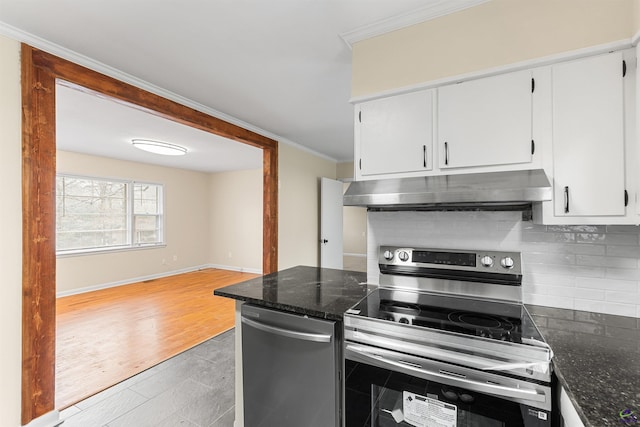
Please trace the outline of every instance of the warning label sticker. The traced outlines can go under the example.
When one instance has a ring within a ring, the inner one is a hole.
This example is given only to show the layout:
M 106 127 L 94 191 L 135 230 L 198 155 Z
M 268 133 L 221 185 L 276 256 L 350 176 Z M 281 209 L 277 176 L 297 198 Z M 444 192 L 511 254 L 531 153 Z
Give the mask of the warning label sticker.
M 411 392 L 403 391 L 403 403 L 404 421 L 413 426 L 418 427 L 456 427 L 457 419 L 457 406 L 442 402 L 438 400 L 426 397 Z

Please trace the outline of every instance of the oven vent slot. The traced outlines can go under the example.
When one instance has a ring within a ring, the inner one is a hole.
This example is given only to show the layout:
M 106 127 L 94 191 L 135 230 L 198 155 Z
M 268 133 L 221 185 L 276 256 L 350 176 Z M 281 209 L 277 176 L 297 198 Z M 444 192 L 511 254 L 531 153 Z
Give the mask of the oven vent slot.
M 466 377 L 468 376 L 461 374 L 457 373 L 443 370 L 439 370 L 439 373 L 445 375 L 452 377 L 464 379 L 468 378 Z

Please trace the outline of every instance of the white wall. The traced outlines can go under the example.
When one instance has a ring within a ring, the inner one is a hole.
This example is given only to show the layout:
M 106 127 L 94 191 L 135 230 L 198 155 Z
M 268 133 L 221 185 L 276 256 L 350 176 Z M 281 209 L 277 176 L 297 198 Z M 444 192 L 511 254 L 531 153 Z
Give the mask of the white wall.
M 263 211 L 263 169 L 236 171 L 211 174 L 209 179 L 210 183 L 209 209 L 211 213 L 210 219 L 209 258 L 214 265 L 249 272 L 262 273 Z
M 352 93 L 354 97 L 367 95 L 476 71 L 630 38 L 637 32 L 640 21 L 637 0 L 539 0 L 531 1 L 493 0 L 478 6 L 356 43 L 353 47 L 352 66 Z
M 378 283 L 377 249 L 379 245 L 403 245 L 432 248 L 489 250 L 493 249 L 522 252 L 523 262 L 523 290 L 526 303 L 547 306 L 635 317 L 640 317 L 640 226 L 544 226 L 522 221 L 520 212 L 369 212 L 368 217 L 369 236 L 368 249 L 368 277 L 371 282 Z
M 279 144 L 279 211 L 278 218 L 279 252 L 278 269 L 281 270 L 298 265 L 319 266 L 319 177 L 336 178 L 336 162 L 327 160 L 285 144 Z
M 0 182 L 0 198 L 2 206 L 0 206 L 0 274 L 2 278 L 0 284 L 0 335 L 3 347 L 0 353 L 0 420 L 3 427 L 15 427 L 20 425 L 21 397 L 21 311 L 22 299 L 21 284 L 22 264 L 21 153 L 21 96 L 20 73 L 20 43 L 0 36 Z
M 136 279 L 170 272 L 194 269 L 209 263 L 210 209 L 209 174 L 74 153 L 57 151 L 57 172 L 111 178 L 129 179 L 164 184 L 165 212 L 165 247 L 67 257 L 59 257 L 57 261 L 56 284 L 58 292 L 66 292 L 94 286 L 122 282 L 130 282 Z

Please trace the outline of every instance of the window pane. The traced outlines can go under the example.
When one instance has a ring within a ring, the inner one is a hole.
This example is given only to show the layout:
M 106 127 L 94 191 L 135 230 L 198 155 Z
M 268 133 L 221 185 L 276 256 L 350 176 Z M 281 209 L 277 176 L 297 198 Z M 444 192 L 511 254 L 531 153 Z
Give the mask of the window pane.
M 134 244 L 147 244 L 160 243 L 163 241 L 161 229 L 162 219 L 162 186 L 158 185 L 142 183 L 135 183 L 134 188 Z
M 57 250 L 65 250 L 119 246 L 128 244 L 126 199 L 127 199 L 126 183 L 108 181 L 96 179 L 58 176 L 56 180 L 56 223 L 57 235 L 56 246 Z
M 88 178 L 59 175 L 56 180 L 56 247 L 58 251 L 126 247 L 137 245 L 157 244 L 163 242 L 162 192 L 164 186 L 155 184 L 118 182 L 97 178 Z
M 154 215 L 136 215 L 134 218 L 134 228 L 135 230 L 134 243 L 139 244 L 144 244 L 161 242 L 159 217 Z
M 160 214 L 160 193 L 161 187 L 157 185 L 147 184 L 134 184 L 134 214 Z

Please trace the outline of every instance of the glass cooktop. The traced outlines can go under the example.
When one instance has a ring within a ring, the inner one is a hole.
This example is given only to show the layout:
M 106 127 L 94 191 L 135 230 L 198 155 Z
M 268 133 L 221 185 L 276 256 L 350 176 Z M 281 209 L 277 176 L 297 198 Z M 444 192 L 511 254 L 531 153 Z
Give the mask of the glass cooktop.
M 373 292 L 347 312 L 348 314 L 442 331 L 446 332 L 522 344 L 523 338 L 544 341 L 523 305 L 515 303 L 501 302 L 402 290 L 381 288 Z

